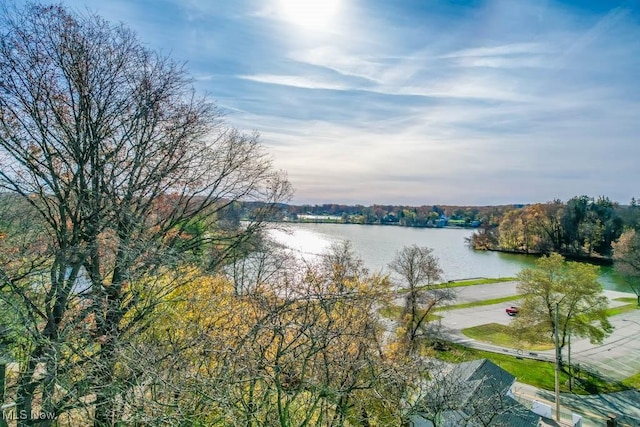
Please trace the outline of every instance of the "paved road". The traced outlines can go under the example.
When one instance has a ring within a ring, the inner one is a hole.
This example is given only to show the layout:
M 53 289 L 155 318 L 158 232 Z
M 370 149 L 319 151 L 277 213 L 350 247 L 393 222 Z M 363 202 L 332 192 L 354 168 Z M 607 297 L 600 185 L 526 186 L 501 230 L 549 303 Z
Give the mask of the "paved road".
M 600 345 L 592 345 L 588 339 L 573 339 L 571 345 L 571 361 L 586 366 L 613 380 L 622 380 L 640 371 L 640 309 L 632 312 L 611 317 L 610 320 L 615 328 L 613 333 Z M 442 321 L 443 331 L 451 340 L 479 348 L 516 354 L 516 349 L 498 347 L 474 342 L 463 335 L 461 329 L 491 323 L 508 324 L 514 319 L 506 314 L 505 308 L 511 305 L 517 305 L 517 300 L 512 302 L 461 309 L 454 309 L 444 312 Z M 495 283 L 497 284 L 471 286 L 457 288 L 457 304 L 517 295 L 516 282 Z M 625 304 L 613 299 L 621 297 L 634 297 L 634 294 L 606 290 L 605 294 L 611 301 L 610 306 Z M 554 360 L 554 350 L 536 352 L 532 357 L 547 360 Z M 566 352 L 563 357 L 567 360 Z M 529 355 L 525 351 L 524 356 Z

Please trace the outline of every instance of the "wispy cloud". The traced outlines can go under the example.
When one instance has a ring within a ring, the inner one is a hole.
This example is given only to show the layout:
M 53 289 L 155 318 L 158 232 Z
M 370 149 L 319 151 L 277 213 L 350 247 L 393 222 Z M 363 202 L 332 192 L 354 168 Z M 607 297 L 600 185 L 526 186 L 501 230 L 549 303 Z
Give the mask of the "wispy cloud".
M 340 90 L 348 90 L 348 87 L 331 81 L 323 81 L 304 76 L 286 75 L 262 75 L 243 75 L 237 76 L 238 78 L 252 81 L 260 83 L 288 86 L 309 89 Z
M 517 43 L 493 46 L 480 47 L 463 49 L 442 55 L 441 58 L 477 57 L 499 57 L 519 55 L 542 54 L 552 53 L 552 51 L 546 46 L 540 43 L 531 43 Z

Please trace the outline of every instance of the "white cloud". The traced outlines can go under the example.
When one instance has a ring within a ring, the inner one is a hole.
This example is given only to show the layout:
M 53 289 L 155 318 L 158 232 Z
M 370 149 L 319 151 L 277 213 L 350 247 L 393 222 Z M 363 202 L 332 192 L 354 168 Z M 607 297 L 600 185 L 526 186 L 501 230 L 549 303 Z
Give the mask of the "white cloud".
M 495 57 L 519 55 L 542 54 L 552 53 L 552 50 L 540 43 L 536 42 L 531 42 L 529 43 L 517 43 L 464 49 L 441 55 L 441 58 L 479 57 Z
M 295 87 L 299 88 L 312 89 L 337 90 L 347 90 L 348 87 L 329 81 L 324 81 L 320 79 L 311 78 L 306 76 L 297 75 L 241 75 L 237 78 L 262 83 Z

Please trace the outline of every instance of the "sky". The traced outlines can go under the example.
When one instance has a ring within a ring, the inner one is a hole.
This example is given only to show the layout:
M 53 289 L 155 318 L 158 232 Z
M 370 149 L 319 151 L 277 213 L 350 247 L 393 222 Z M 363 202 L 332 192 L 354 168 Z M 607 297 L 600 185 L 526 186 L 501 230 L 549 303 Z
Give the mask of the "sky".
M 578 195 L 605 196 L 624 204 L 640 193 L 640 1 L 462 0 L 443 1 L 429 0 L 62 0 L 71 10 L 82 13 L 88 10 L 132 28 L 144 44 L 186 64 L 198 92 L 207 94 L 217 103 L 229 124 L 240 129 L 259 132 L 277 168 L 286 171 L 295 191 L 293 204 L 323 204 L 487 205 L 565 200 Z

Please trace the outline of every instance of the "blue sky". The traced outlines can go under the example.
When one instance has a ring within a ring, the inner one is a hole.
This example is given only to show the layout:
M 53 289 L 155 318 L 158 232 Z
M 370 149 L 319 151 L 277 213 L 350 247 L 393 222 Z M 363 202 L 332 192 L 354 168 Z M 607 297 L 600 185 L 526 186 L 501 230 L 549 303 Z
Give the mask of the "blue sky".
M 623 204 L 640 195 L 640 1 L 575 1 L 511 0 L 465 1 L 393 0 L 122 0 L 98 1 L 67 0 L 62 2 L 75 11 L 91 10 L 112 21 L 121 21 L 136 31 L 143 43 L 186 63 L 199 91 L 208 93 L 225 113 L 228 122 L 241 129 L 258 131 L 280 169 L 286 170 L 296 191 L 293 203 L 400 204 L 478 204 L 527 203 L 583 195 L 606 195 Z

